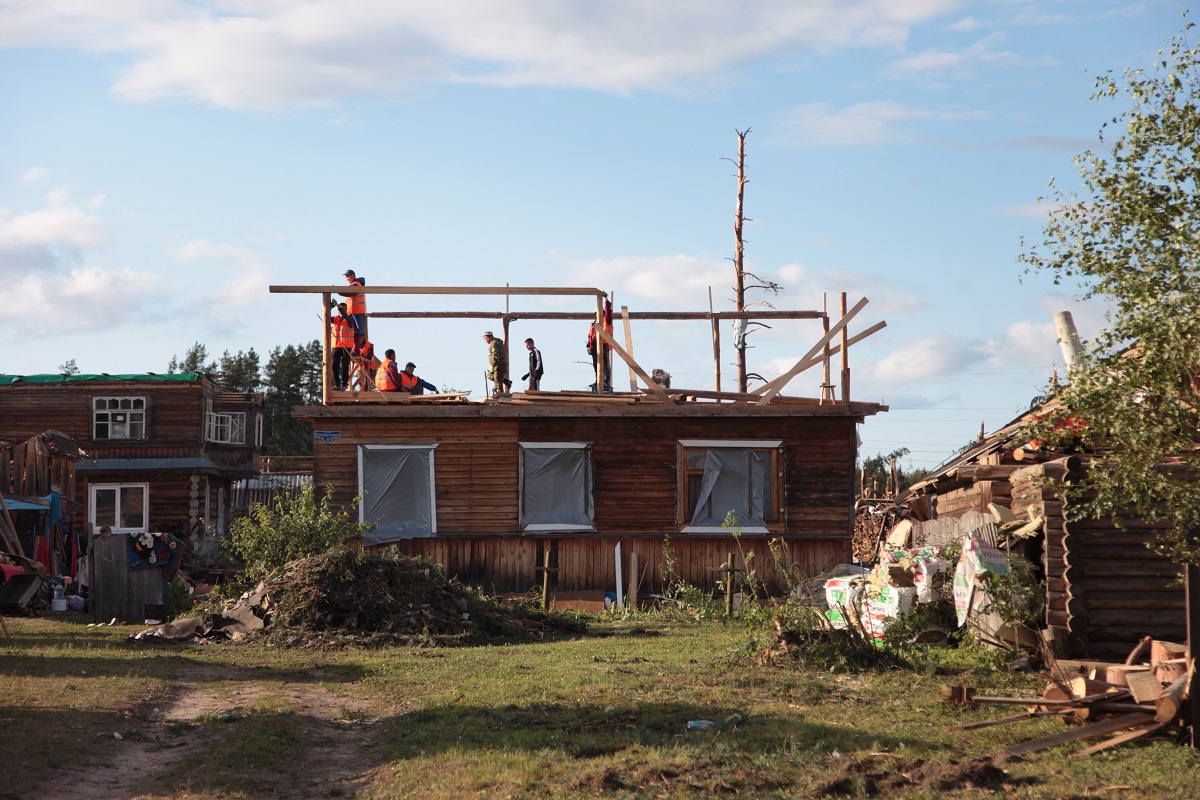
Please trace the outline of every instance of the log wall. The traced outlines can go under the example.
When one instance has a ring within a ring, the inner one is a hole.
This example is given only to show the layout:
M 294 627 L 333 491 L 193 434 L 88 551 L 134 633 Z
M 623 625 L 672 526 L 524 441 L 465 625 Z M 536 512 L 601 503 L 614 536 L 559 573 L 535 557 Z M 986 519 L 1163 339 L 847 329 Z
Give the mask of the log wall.
M 732 536 L 681 534 L 677 523 L 679 439 L 783 439 L 783 505 L 777 532 L 787 538 L 788 557 L 813 575 L 850 560 L 851 504 L 855 449 L 854 418 L 829 417 L 783 418 L 562 418 L 556 417 L 448 418 L 355 418 L 349 415 L 320 425 L 340 431 L 340 438 L 314 444 L 314 481 L 340 505 L 349 505 L 358 492 L 357 451 L 360 444 L 438 443 L 433 456 L 438 536 L 398 543 L 401 552 L 428 556 L 465 581 L 497 591 L 524 591 L 541 581 L 535 569 L 546 545 L 559 563 L 556 581 L 560 591 L 606 588 L 614 579 L 613 546 L 621 540 L 624 554 L 636 549 L 647 576 L 643 583 L 658 591 L 664 536 L 678 556 L 678 572 L 689 583 L 710 589 L 720 576 L 713 571 L 738 547 Z M 522 537 L 519 528 L 519 441 L 591 441 L 596 532 Z M 742 549 L 756 551 L 755 566 L 777 592 L 785 588 L 781 577 L 775 576 L 765 537 L 742 536 Z

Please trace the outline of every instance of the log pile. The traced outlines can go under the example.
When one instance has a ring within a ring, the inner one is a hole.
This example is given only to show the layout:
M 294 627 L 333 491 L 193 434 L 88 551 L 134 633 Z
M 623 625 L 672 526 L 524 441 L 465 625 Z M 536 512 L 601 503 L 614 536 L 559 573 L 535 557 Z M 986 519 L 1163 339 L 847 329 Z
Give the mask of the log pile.
M 1155 734 L 1174 732 L 1189 725 L 1189 691 L 1195 666 L 1185 646 L 1168 642 L 1143 640 L 1130 654 L 1125 663 L 1081 662 L 1058 661 L 1058 676 L 1045 676 L 1048 682 L 1039 698 L 998 697 L 980 696 L 973 689 L 963 686 L 943 686 L 941 692 L 943 699 L 965 706 L 985 704 L 1023 707 L 1022 713 L 989 720 L 958 725 L 953 730 L 971 730 L 1049 716 L 1058 716 L 1073 727 L 1061 732 L 1012 745 L 994 755 L 994 761 L 998 764 L 1065 744 L 1098 739 L 1103 740 L 1076 752 L 1076 756 L 1088 755 Z M 1148 663 L 1136 663 L 1146 655 L 1150 655 Z

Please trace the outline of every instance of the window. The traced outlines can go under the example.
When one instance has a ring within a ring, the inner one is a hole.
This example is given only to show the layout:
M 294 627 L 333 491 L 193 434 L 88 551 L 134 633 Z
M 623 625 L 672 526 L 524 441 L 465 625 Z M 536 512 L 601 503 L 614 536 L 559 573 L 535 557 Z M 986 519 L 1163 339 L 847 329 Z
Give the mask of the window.
M 93 402 L 93 439 L 98 440 L 145 439 L 145 397 L 94 397 Z
M 782 441 L 681 440 L 679 497 L 686 502 L 680 507 L 679 522 L 684 525 L 683 532 L 702 533 L 730 533 L 730 528 L 722 527 L 731 514 L 742 531 L 748 533 L 768 533 L 767 523 L 778 520 L 779 499 L 780 449 Z
M 436 535 L 436 514 L 434 496 L 434 444 L 409 445 L 363 445 L 358 448 L 359 490 L 362 499 L 359 508 L 359 520 L 376 525 L 374 530 L 365 534 L 362 539 L 363 545 L 373 545 L 404 539 L 430 537 Z
M 90 514 L 93 531 L 98 531 L 103 526 L 109 526 L 114 534 L 122 533 L 143 532 L 148 529 L 147 517 L 148 509 L 148 484 L 134 484 L 132 485 L 91 485 L 90 490 Z
M 242 412 L 212 412 L 208 413 L 207 436 L 208 442 L 231 444 L 245 444 L 246 438 L 246 414 Z
M 521 493 L 520 524 L 523 531 L 594 531 L 593 480 L 590 454 L 592 445 L 584 443 L 556 442 L 552 443 L 520 443 L 521 465 Z

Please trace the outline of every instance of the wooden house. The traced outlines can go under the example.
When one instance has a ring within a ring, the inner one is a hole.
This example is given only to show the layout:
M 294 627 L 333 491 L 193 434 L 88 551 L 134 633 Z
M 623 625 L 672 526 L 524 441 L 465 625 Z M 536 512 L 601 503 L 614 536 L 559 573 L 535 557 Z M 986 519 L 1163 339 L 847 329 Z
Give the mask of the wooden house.
M 76 465 L 87 456 L 70 437 L 58 431 L 48 430 L 21 441 L 0 442 L 0 530 L 7 550 L 13 554 L 39 559 L 55 575 L 71 565 L 75 550 L 74 543 L 68 535 L 65 520 L 77 506 Z M 43 553 L 39 553 L 39 536 L 44 539 Z
M 850 344 L 883 327 L 882 322 L 851 338 L 846 326 L 867 300 L 843 315 L 834 325 L 824 316 L 824 335 L 787 376 L 749 393 L 660 387 L 629 355 L 633 321 L 656 318 L 711 320 L 714 333 L 714 360 L 719 371 L 719 318 L 822 319 L 823 312 L 690 313 L 621 313 L 625 347 L 602 330 L 600 336 L 629 368 L 633 384 L 629 392 L 530 392 L 501 395 L 470 403 L 460 395 L 415 396 L 374 391 L 331 391 L 328 367 L 323 404 L 292 410 L 314 426 L 313 481 L 344 508 L 358 501 L 359 518 L 376 526 L 362 544 L 427 556 L 464 581 L 500 592 L 520 592 L 542 583 L 540 568 L 548 563 L 554 590 L 567 593 L 614 588 L 619 568 L 646 592 L 660 591 L 660 567 L 669 566 L 686 582 L 712 590 L 732 553 L 738 569 L 753 550 L 753 566 L 775 592 L 786 587 L 774 568 L 766 540 L 779 539 L 785 559 L 813 575 L 849 560 L 858 423 L 886 407 L 847 399 L 850 375 L 843 356 Z M 491 317 L 500 321 L 507 342 L 510 321 L 532 319 L 595 319 L 604 312 L 371 312 L 369 317 Z M 498 288 L 368 287 L 373 300 L 389 294 L 573 294 L 603 298 L 600 291 Z M 825 367 L 825 398 L 786 397 L 779 393 L 791 377 L 817 365 Z M 842 398 L 835 398 L 829 375 L 830 356 L 843 353 Z M 325 309 L 337 287 L 272 287 L 272 292 L 321 293 Z M 597 385 L 603 385 L 603 360 L 597 364 Z
M 1093 457 L 1033 449 L 1020 435 L 1027 421 L 1048 411 L 1055 401 L 1040 404 L 982 440 L 897 498 L 907 516 L 914 520 L 917 543 L 940 522 L 963 519 L 976 512 L 987 514 L 990 502 L 1008 508 L 1019 516 L 1034 515 L 1045 519 L 1042 535 L 1029 543 L 1029 555 L 1045 584 L 1044 626 L 1059 635 L 1074 654 L 1101 657 L 1125 656 L 1144 634 L 1172 642 L 1185 639 L 1185 593 L 1178 580 L 1183 568 L 1148 548 L 1162 527 L 1135 517 L 1093 519 L 1074 514 L 1062 490 L 1063 484 L 1080 478 L 1094 463 Z
M 231 480 L 259 473 L 262 434 L 261 395 L 228 392 L 203 374 L 132 374 L 128 375 L 0 375 L 0 439 L 20 440 L 53 428 L 74 440 L 89 456 L 75 465 L 79 510 L 74 520 L 79 529 L 94 531 L 107 524 L 116 533 L 159 531 L 187 534 L 224 530 L 228 522 L 226 512 Z

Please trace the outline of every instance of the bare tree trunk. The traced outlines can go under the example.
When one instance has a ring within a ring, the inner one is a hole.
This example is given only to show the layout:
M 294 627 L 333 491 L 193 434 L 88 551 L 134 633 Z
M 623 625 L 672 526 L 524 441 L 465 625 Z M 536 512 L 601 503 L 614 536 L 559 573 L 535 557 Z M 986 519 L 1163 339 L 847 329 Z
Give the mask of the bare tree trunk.
M 743 207 L 746 178 L 745 173 L 745 139 L 750 131 L 749 127 L 745 131 L 736 131 L 738 138 L 738 157 L 737 161 L 738 173 L 736 210 L 734 227 L 735 237 L 735 253 L 734 257 L 735 277 L 735 305 L 738 312 L 745 311 L 743 219 Z M 737 344 L 737 391 L 743 393 L 747 392 L 746 346 L 746 338 L 745 334 Z M 743 334 L 748 332 L 743 327 Z

